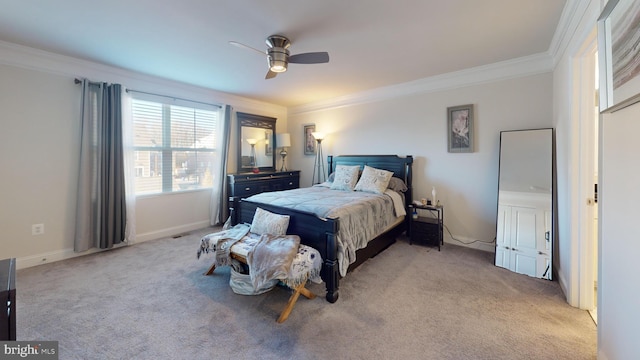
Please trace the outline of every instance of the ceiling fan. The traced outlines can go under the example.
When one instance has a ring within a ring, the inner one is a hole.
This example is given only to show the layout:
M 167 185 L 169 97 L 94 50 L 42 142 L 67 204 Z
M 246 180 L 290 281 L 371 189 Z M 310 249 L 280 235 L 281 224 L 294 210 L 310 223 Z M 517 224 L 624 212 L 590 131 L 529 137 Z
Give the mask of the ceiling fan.
M 291 44 L 287 37 L 280 35 L 271 35 L 265 40 L 268 47 L 267 51 L 262 51 L 241 43 L 234 41 L 229 41 L 230 44 L 257 52 L 263 55 L 267 55 L 269 69 L 264 79 L 269 79 L 273 78 L 279 73 L 286 71 L 289 63 L 308 64 L 326 63 L 329 62 L 329 56 L 327 52 L 310 52 L 291 55 L 288 49 Z

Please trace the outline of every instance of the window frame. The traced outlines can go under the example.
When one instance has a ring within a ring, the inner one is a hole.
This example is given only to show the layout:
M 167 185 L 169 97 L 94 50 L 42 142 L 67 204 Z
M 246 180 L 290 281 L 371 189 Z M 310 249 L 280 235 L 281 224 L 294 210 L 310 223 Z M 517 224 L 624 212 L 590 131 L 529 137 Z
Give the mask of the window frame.
M 213 134 L 218 137 L 217 131 L 221 131 L 220 121 L 225 121 L 222 117 L 221 106 L 212 104 L 205 104 L 183 99 L 167 98 L 163 96 L 144 93 L 134 93 L 131 97 L 131 112 L 133 131 L 134 136 L 138 135 L 136 119 L 134 115 L 135 103 L 139 101 L 153 103 L 161 106 L 162 110 L 161 120 L 162 138 L 161 144 L 150 146 L 138 146 L 134 143 L 132 147 L 136 160 L 140 159 L 140 152 L 157 153 L 161 154 L 161 167 L 160 172 L 162 177 L 160 190 L 142 191 L 136 185 L 135 190 L 135 197 L 164 195 L 198 191 L 208 191 L 212 188 L 199 184 L 195 187 L 181 189 L 175 188 L 176 182 L 174 171 L 174 162 L 178 153 L 183 152 L 189 152 L 200 153 L 205 153 L 213 155 L 219 151 L 215 143 L 210 147 L 196 147 L 196 140 L 194 136 L 194 147 L 172 146 L 171 129 L 172 123 L 179 120 L 172 117 L 172 107 L 187 108 L 194 111 L 218 112 L 215 116 Z M 145 170 L 142 171 L 143 177 L 151 177 L 151 169 L 149 164 L 149 173 L 145 176 Z M 138 168 L 137 161 L 134 167 Z

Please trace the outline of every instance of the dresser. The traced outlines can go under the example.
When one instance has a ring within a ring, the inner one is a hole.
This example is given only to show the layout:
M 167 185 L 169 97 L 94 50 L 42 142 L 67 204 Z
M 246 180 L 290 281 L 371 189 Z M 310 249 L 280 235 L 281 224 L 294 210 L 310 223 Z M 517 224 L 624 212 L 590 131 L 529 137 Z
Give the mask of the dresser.
M 234 209 L 237 202 L 252 195 L 264 192 L 277 191 L 299 188 L 300 180 L 300 171 L 284 171 L 280 172 L 270 172 L 250 173 L 228 174 L 228 180 L 229 212 L 233 226 L 237 223 L 237 218 Z

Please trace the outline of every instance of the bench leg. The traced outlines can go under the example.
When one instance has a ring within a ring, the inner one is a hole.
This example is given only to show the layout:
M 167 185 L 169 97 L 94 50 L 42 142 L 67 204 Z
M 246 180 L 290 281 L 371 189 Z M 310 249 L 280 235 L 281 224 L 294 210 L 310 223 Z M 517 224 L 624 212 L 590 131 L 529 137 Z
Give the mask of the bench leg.
M 317 296 L 312 292 L 305 288 L 306 282 L 305 281 L 295 288 L 293 293 L 290 297 L 287 304 L 283 310 L 280 316 L 277 320 L 278 323 L 282 323 L 287 320 L 294 306 L 298 299 L 301 294 L 309 299 L 313 299 Z
M 216 267 L 215 262 L 211 265 L 211 267 L 207 270 L 208 271 L 203 274 L 205 275 L 211 275 L 214 271 Z
M 288 302 L 286 306 L 277 320 L 278 323 L 282 323 L 287 320 L 294 306 L 297 301 L 302 289 L 304 288 L 304 284 L 301 284 L 296 288 L 294 292 L 290 297 Z
M 300 293 L 304 296 L 309 299 L 313 299 L 317 296 L 315 294 L 306 288 L 305 289 L 304 284 L 300 290 Z

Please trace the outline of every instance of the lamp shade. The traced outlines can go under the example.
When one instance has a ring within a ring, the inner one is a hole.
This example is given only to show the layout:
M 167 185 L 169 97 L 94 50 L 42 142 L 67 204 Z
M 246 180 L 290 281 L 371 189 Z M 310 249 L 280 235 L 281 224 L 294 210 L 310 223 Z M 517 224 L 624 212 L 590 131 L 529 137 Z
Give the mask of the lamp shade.
M 317 140 L 323 140 L 325 136 L 325 134 L 321 132 L 312 132 L 312 136 Z
M 251 145 L 253 145 L 257 144 L 258 140 L 253 138 L 249 138 L 245 140 Z
M 291 146 L 290 135 L 289 133 L 281 133 L 276 135 L 276 143 L 277 147 L 281 147 L 281 148 L 285 147 L 289 147 Z

